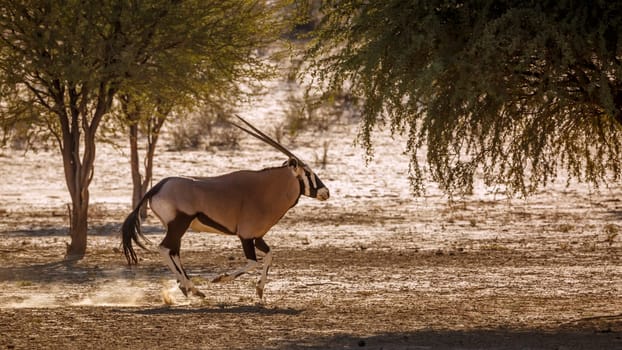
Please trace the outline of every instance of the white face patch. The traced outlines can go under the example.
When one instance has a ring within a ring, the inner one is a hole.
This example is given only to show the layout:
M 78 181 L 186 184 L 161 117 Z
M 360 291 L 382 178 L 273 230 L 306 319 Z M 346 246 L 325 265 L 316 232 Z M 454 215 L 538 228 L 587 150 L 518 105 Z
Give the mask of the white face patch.
M 303 172 L 302 179 L 304 186 L 304 195 L 309 196 L 310 196 L 310 186 L 308 177 Z
M 311 169 L 308 166 L 305 165 L 301 166 L 292 167 L 292 171 L 301 183 L 302 186 L 304 187 L 301 194 L 305 195 L 305 196 L 317 198 L 321 200 L 325 200 L 329 198 L 329 194 L 328 189 L 326 189 L 321 181 Z
M 313 183 L 313 188 L 317 188 L 318 186 L 317 187 L 316 175 L 310 170 L 308 170 L 309 174 L 309 176 L 311 179 L 312 185 Z

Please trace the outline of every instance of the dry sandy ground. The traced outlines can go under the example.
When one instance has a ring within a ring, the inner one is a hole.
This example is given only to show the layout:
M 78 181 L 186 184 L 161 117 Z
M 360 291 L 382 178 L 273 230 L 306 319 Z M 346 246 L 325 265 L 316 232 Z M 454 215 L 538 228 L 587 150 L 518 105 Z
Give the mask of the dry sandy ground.
M 140 265 L 129 269 L 119 249 L 119 226 L 129 210 L 130 179 L 127 152 L 101 145 L 92 192 L 91 228 L 87 258 L 70 265 L 62 260 L 67 239 L 66 194 L 59 160 L 54 152 L 24 153 L 3 149 L 0 155 L 0 239 L 0 349 L 62 348 L 201 349 L 622 349 L 622 201 L 622 185 L 597 192 L 580 185 L 553 184 L 527 200 L 509 200 L 480 188 L 477 195 L 450 204 L 431 184 L 427 197 L 413 200 L 408 190 L 406 157 L 401 154 L 403 142 L 381 135 L 376 142 L 376 161 L 365 167 L 361 150 L 351 145 L 356 126 L 346 121 L 326 133 L 307 132 L 288 145 L 311 164 L 322 157 L 322 145 L 328 141 L 327 167 L 315 166 L 315 170 L 331 189 L 331 200 L 321 203 L 304 197 L 266 237 L 276 256 L 262 303 L 256 298 L 254 284 L 257 276 L 244 276 L 229 284 L 211 284 L 209 278 L 244 264 L 242 249 L 235 238 L 189 232 L 183 240 L 182 257 L 187 270 L 207 298 L 185 298 L 174 286 L 173 277 L 154 252 L 139 251 Z M 166 152 L 164 144 L 156 160 L 155 179 L 171 175 L 214 175 L 238 169 L 280 165 L 284 157 L 253 140 L 244 138 L 239 149 L 183 152 Z M 162 229 L 152 217 L 143 225 L 154 246 L 162 238 Z M 162 303 L 163 291 L 174 299 L 174 306 Z M 262 108 L 245 114 L 256 122 Z M 270 131 L 271 120 L 262 121 Z

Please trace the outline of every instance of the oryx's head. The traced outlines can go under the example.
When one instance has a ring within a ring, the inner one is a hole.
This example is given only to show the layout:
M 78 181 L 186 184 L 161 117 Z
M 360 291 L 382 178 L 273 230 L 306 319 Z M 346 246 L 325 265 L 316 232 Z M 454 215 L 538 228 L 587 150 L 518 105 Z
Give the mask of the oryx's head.
M 329 190 L 319 178 L 308 166 L 301 162 L 298 158 L 292 157 L 283 164 L 290 167 L 299 181 L 301 189 L 301 194 L 309 197 L 318 199 L 322 201 L 326 200 L 330 197 Z
M 235 116 L 252 129 L 252 131 L 235 123 L 231 122 L 233 125 L 255 137 L 277 149 L 289 157 L 289 160 L 284 163 L 284 166 L 289 166 L 300 183 L 301 189 L 301 194 L 309 197 L 318 199 L 323 201 L 328 199 L 330 195 L 328 189 L 315 173 L 305 163 L 279 143 L 268 136 L 238 115 Z

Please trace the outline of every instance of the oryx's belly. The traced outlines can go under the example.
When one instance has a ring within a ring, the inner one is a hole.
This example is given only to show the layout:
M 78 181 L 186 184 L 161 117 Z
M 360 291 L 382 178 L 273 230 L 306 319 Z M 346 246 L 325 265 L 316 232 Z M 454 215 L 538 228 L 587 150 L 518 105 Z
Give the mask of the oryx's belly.
M 200 218 L 196 218 L 191 222 L 190 227 L 191 229 L 197 232 L 204 232 L 222 234 L 226 234 L 228 235 L 233 233 L 223 228 L 221 228 L 215 227 L 206 223 L 201 222 Z
M 195 231 L 200 232 L 219 233 L 224 233 L 219 231 L 212 227 L 202 224 L 198 219 L 194 219 L 191 223 L 190 227 Z

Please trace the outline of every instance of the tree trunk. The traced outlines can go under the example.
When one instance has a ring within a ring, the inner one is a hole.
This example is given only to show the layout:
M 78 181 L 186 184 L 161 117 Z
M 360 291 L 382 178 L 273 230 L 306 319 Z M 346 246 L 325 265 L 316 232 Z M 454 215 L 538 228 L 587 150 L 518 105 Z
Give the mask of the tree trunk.
M 132 101 L 131 96 L 122 96 L 123 109 L 126 119 L 130 122 L 129 131 L 131 172 L 133 188 L 132 193 L 132 209 L 136 207 L 150 186 L 153 174 L 153 159 L 160 130 L 164 123 L 169 110 L 162 113 L 156 110 L 155 115 L 149 117 L 146 122 L 147 145 L 146 152 L 143 162 L 144 170 L 144 179 L 141 173 L 140 166 L 140 158 L 138 150 L 138 124 L 142 117 L 141 115 L 143 108 L 139 105 Z M 140 211 L 141 220 L 147 218 L 147 207 L 143 206 Z M 135 103 L 130 108 L 129 103 Z
M 73 203 L 70 209 L 70 232 L 71 244 L 68 245 L 66 255 L 67 260 L 75 260 L 80 259 L 85 256 L 87 245 L 88 215 L 88 198 L 87 201 L 82 203 L 80 206 Z
M 72 144 L 76 147 L 62 150 L 66 182 L 71 196 L 71 203 L 69 213 L 71 243 L 67 246 L 67 258 L 72 260 L 81 258 L 86 254 L 87 241 L 88 219 L 89 193 L 88 188 L 92 175 L 94 159 L 94 155 L 90 157 L 85 157 L 81 161 L 79 155 L 79 144 Z M 94 153 L 94 141 L 90 142 L 85 142 L 85 148 L 92 150 L 84 153 Z
M 132 208 L 136 207 L 142 198 L 145 192 L 142 189 L 142 177 L 140 172 L 139 161 L 138 146 L 137 142 L 138 134 L 138 126 L 135 122 L 129 126 L 130 152 L 131 173 L 133 187 L 132 196 Z
M 89 112 L 88 105 L 89 90 L 85 87 L 80 88 L 76 85 L 62 86 L 57 80 L 55 99 L 55 112 L 58 116 L 61 126 L 61 133 L 58 141 L 60 146 L 66 183 L 71 197 L 70 216 L 70 234 L 71 241 L 67 248 L 67 259 L 79 259 L 85 256 L 87 245 L 89 195 L 88 189 L 93 177 L 96 148 L 95 135 L 102 118 L 109 111 L 115 90 L 102 82 L 97 90 L 97 102 L 95 108 Z M 83 143 L 84 149 L 80 151 Z
M 83 138 L 84 142 L 84 151 L 82 157 L 80 157 L 80 128 L 74 129 L 65 137 L 72 141 L 64 143 L 72 146 L 62 150 L 66 182 L 71 196 L 70 215 L 69 219 L 70 223 L 70 234 L 71 241 L 67 248 L 67 259 L 73 260 L 83 258 L 86 252 L 87 244 L 88 216 L 88 211 L 90 196 L 88 188 L 91 182 L 94 170 L 95 150 L 95 141 L 94 137 L 90 138 L 91 132 L 86 132 Z

